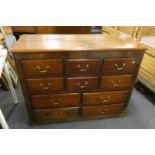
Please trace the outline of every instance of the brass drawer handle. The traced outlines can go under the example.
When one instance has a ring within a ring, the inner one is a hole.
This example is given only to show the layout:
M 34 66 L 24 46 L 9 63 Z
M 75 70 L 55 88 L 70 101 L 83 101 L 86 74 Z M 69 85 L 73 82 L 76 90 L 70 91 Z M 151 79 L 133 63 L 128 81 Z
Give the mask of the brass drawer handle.
M 48 71 L 46 70 L 41 70 L 38 72 L 42 73 L 46 73 Z
M 38 85 L 44 90 L 48 90 L 50 88 L 51 84 L 52 83 L 48 83 L 47 86 L 43 86 L 45 85 L 41 83 Z
M 124 67 L 126 66 L 126 63 L 123 63 L 120 65 L 116 63 L 114 64 L 117 70 L 121 70 L 125 68 Z
M 89 66 L 90 67 L 88 63 L 85 68 L 81 69 L 81 65 L 79 64 L 78 63 L 77 68 L 81 70 L 78 71 L 83 72 L 84 72 L 88 71 Z
M 59 102 L 55 102 L 52 104 L 56 105 L 61 104 Z
M 100 97 L 100 99 L 102 103 L 106 103 L 110 101 L 111 97 L 109 96 L 108 95 L 107 99 L 105 99 L 102 97 Z
M 132 61 L 132 64 L 135 64 L 136 62 L 137 61 Z
M 45 66 L 45 69 L 43 70 L 42 71 L 40 66 L 36 66 L 36 67 L 39 71 L 41 73 L 46 73 L 50 67 L 49 65 Z
M 87 81 L 83 84 L 85 85 L 80 85 L 82 84 L 80 82 L 77 82 L 77 85 L 81 88 L 79 89 L 83 89 L 87 87 L 88 83 Z
M 104 110 L 98 109 L 98 111 L 101 115 L 105 114 L 108 110 L 106 107 Z
M 54 99 L 52 99 L 50 100 L 52 104 L 56 105 L 60 104 L 62 100 L 60 99 L 57 100 L 59 101 L 55 101 Z
M 118 85 L 123 81 L 120 80 L 116 81 L 112 80 L 111 82 L 114 87 L 120 86 Z
M 42 87 L 43 90 L 48 90 L 50 88 L 48 87 Z

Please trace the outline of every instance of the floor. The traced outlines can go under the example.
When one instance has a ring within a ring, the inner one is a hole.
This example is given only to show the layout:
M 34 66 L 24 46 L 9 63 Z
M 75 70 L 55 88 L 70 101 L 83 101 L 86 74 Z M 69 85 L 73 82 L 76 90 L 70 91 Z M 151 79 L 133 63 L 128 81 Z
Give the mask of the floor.
M 17 92 L 20 102 L 16 107 L 12 103 L 11 104 L 12 100 L 11 96 L 8 91 L 0 90 L 0 105 L 5 116 L 6 116 L 8 124 L 11 129 L 63 129 L 148 129 L 155 128 L 155 107 L 153 103 L 155 101 L 147 99 L 145 96 L 135 89 L 134 90 L 131 97 L 127 112 L 125 117 L 119 118 L 100 119 L 96 120 L 80 121 L 70 122 L 60 123 L 50 124 L 38 125 L 32 126 L 28 124 L 28 117 L 21 89 L 18 89 Z

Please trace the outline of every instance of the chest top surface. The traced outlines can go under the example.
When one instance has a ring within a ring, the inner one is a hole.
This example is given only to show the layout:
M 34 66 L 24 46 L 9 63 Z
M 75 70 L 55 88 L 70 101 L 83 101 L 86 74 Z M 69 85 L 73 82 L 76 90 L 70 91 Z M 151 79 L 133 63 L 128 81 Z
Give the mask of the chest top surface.
M 22 35 L 12 48 L 11 51 L 14 53 L 35 52 L 44 52 L 42 51 L 49 52 L 57 52 L 78 51 L 96 51 L 121 50 L 145 50 L 145 48 L 143 45 L 132 39 L 128 36 L 123 34 L 116 35 L 100 34 L 86 34 L 78 35 L 80 34 L 76 35 Z

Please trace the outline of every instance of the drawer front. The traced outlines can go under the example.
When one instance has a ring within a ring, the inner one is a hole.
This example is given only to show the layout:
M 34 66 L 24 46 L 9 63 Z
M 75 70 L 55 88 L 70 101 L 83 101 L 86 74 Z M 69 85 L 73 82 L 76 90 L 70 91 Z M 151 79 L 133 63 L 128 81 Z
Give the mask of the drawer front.
M 72 60 L 67 60 L 66 65 L 66 71 L 68 76 L 96 76 L 98 74 L 100 61 L 98 60 L 100 59 L 80 59 L 82 60 L 70 59 Z
M 28 87 L 31 93 L 45 92 L 62 91 L 63 89 L 63 78 L 49 78 L 47 79 L 27 79 L 27 81 Z
M 64 108 L 54 109 L 40 110 L 36 110 L 34 111 L 35 119 L 38 121 L 45 121 L 52 120 L 50 121 L 54 120 L 52 121 L 59 120 L 71 120 L 75 118 L 78 118 L 79 116 L 79 108 L 75 107 L 73 108 Z
M 83 107 L 83 116 L 85 117 L 98 116 L 102 115 L 105 116 L 103 115 L 107 116 L 105 115 L 110 116 L 114 116 L 112 115 L 116 116 L 120 114 L 124 107 L 124 106 L 123 102 L 122 104 L 115 104 L 107 105 L 93 106 Z
M 69 94 L 60 94 L 48 95 L 36 96 L 32 96 L 31 99 L 31 103 L 34 109 L 49 108 L 47 109 L 52 108 L 58 108 L 71 107 L 78 106 L 80 102 L 80 95 L 77 93 L 71 93 Z
M 125 103 L 127 99 L 128 95 L 128 92 L 126 91 L 118 91 L 113 92 L 100 92 L 88 93 L 84 93 L 83 104 L 86 105 L 96 105 L 105 104 L 120 103 Z
M 85 91 L 97 89 L 97 81 L 98 81 L 96 77 L 91 77 L 87 78 L 68 78 L 67 81 L 67 89 L 73 91 Z
M 127 74 L 133 74 L 136 68 L 136 58 L 114 58 L 112 59 L 106 59 L 104 60 L 103 71 L 102 70 L 103 75 L 112 75 Z
M 133 80 L 132 76 L 128 75 L 123 75 L 125 76 L 106 76 L 101 78 L 101 89 L 106 90 L 129 90 L 127 89 L 131 88 L 133 81 Z
M 26 60 L 22 61 L 23 66 L 25 74 L 27 77 L 32 76 L 48 75 L 62 75 L 63 71 L 62 70 L 63 66 L 62 68 L 63 64 L 62 66 L 62 60 L 56 59 L 58 60 Z

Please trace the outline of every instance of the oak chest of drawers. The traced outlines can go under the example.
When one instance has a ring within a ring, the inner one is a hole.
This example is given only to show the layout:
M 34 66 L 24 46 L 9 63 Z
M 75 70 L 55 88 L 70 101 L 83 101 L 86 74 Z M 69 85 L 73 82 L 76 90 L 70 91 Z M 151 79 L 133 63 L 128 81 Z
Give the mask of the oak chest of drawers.
M 145 49 L 138 43 L 125 36 L 121 35 L 114 36 L 112 37 L 108 35 L 23 35 L 17 42 L 12 49 L 14 56 L 26 103 L 31 123 L 39 123 L 61 121 L 65 121 L 96 118 L 117 117 L 124 113 L 127 107 L 128 103 L 139 68 Z

